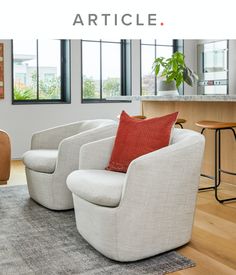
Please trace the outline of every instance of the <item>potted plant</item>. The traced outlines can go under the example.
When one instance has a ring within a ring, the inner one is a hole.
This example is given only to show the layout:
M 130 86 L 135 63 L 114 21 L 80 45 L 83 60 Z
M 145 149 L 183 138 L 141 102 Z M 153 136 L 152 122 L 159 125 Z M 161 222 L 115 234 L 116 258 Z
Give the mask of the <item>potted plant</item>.
M 160 78 L 158 90 L 158 95 L 178 95 L 178 87 L 184 82 L 193 87 L 194 82 L 199 79 L 198 78 L 197 74 L 188 67 L 185 63 L 185 55 L 179 52 L 174 52 L 170 58 L 159 57 L 154 60 L 153 67 L 153 71 L 155 72 L 156 76 Z

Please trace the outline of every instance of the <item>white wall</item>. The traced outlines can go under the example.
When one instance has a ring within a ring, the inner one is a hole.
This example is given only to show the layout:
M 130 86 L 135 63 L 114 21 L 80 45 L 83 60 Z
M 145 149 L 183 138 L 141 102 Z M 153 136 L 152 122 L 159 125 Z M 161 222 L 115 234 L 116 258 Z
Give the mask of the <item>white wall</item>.
M 236 40 L 229 40 L 229 94 L 232 95 L 236 95 Z
M 29 149 L 32 133 L 44 129 L 58 125 L 85 119 L 107 118 L 116 119 L 116 117 L 122 110 L 126 110 L 129 114 L 139 114 L 141 111 L 140 106 L 140 102 L 125 103 L 81 104 L 80 61 L 80 40 L 72 40 L 71 47 L 72 52 L 71 53 L 72 71 L 71 82 L 72 87 L 71 92 L 71 104 L 55 104 L 33 105 L 12 105 L 11 100 L 11 45 L 10 40 L 0 40 L 0 42 L 4 42 L 5 60 L 4 64 L 5 84 L 5 99 L 0 101 L 0 128 L 8 132 L 10 136 L 12 145 L 12 158 L 20 158 L 25 151 Z M 140 81 L 139 77 L 140 68 L 139 59 L 134 57 L 139 55 L 139 41 L 137 40 L 133 42 L 133 59 L 132 70 L 133 80 L 132 82 L 133 94 L 139 94 L 140 90 Z
M 197 40 L 184 40 L 184 47 L 185 61 L 188 67 L 197 73 Z M 187 95 L 193 95 L 197 94 L 197 83 L 194 83 L 196 84 L 192 87 L 186 84 L 184 84 L 184 94 Z

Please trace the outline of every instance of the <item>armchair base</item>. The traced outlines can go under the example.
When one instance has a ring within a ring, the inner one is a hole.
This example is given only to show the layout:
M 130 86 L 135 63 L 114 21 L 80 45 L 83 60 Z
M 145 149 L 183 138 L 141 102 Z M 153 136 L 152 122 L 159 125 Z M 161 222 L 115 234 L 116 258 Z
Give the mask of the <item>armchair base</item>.
M 145 224 L 139 226 L 137 225 L 136 231 L 131 232 L 127 224 L 132 222 L 130 221 L 121 224 L 117 217 L 117 214 L 119 216 L 117 208 L 112 208 L 99 206 L 82 199 L 73 193 L 76 222 L 77 229 L 84 239 L 98 251 L 105 256 L 113 260 L 121 262 L 130 262 L 145 259 L 179 247 L 189 242 L 191 237 L 191 230 L 183 232 L 181 235 L 177 229 L 177 235 L 173 233 L 172 236 L 161 236 L 164 232 L 158 231 L 158 225 L 156 230 L 157 234 L 156 237 L 145 234 Z
M 53 182 L 53 174 L 42 173 L 31 170 L 27 168 L 26 167 L 26 171 L 27 183 L 30 196 L 33 200 L 47 208 L 53 210 L 66 210 L 73 209 L 73 202 L 71 193 L 68 189 L 66 185 L 62 186 L 59 188 L 55 188 Z

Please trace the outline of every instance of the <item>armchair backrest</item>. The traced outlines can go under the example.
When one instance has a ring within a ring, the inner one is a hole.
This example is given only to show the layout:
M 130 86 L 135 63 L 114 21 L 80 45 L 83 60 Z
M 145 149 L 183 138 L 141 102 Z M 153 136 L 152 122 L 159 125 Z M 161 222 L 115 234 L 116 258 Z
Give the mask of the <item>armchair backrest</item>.
M 31 142 L 31 149 L 58 149 L 60 143 L 65 139 L 81 133 L 85 131 L 103 127 L 105 126 L 112 125 L 116 124 L 116 122 L 112 120 L 108 119 L 97 119 L 93 120 L 83 120 L 76 122 L 64 125 L 62 125 L 52 128 L 41 131 L 33 134 Z
M 95 129 L 110 125 L 116 124 L 116 122 L 112 120 L 106 119 L 97 119 L 93 120 L 88 120 L 80 121 L 80 124 L 78 126 L 78 133 L 86 131 L 93 129 Z

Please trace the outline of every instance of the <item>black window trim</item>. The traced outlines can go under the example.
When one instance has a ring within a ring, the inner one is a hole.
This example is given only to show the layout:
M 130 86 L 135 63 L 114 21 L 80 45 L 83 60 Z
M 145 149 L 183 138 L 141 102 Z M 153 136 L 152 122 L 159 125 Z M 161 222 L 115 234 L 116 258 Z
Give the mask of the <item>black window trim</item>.
M 104 43 L 109 43 L 120 44 L 121 48 L 121 80 L 121 94 L 120 96 L 132 95 L 132 40 L 130 40 L 130 84 L 129 82 L 130 88 L 130 94 L 127 93 L 126 80 L 127 82 L 126 76 L 127 78 L 126 65 L 126 57 L 127 51 L 126 46 L 127 40 L 122 40 L 121 38 L 120 42 L 104 40 L 95 40 L 81 39 L 80 42 L 81 42 L 80 47 L 81 60 L 80 64 L 81 68 L 81 103 L 83 104 L 100 103 L 130 103 L 133 101 L 129 100 L 107 100 L 104 98 L 102 98 L 102 62 L 101 63 L 102 55 L 102 49 L 101 44 Z M 100 43 L 100 98 L 92 99 L 84 99 L 83 96 L 83 41 L 88 42 L 95 42 Z
M 142 97 L 142 45 L 151 46 L 155 46 L 155 58 L 156 56 L 156 46 L 163 47 L 169 47 L 173 48 L 173 53 L 180 50 L 184 53 L 184 40 L 181 40 L 182 42 L 182 46 L 180 46 L 179 43 L 180 40 L 174 39 L 173 38 L 173 43 L 172 45 L 164 44 L 160 44 L 156 43 L 157 39 L 154 39 L 155 43 L 156 44 L 142 43 L 141 44 L 141 39 L 139 40 L 140 44 L 140 94 Z M 155 86 L 154 94 L 156 97 L 157 93 L 157 78 L 155 74 L 155 81 L 154 88 Z M 184 94 L 184 86 L 183 84 L 181 88 L 180 86 L 180 93 L 183 94 Z M 182 47 L 182 50 L 181 48 Z
M 15 100 L 14 97 L 14 57 L 13 44 L 13 40 L 11 40 L 11 63 L 12 85 L 12 104 L 15 105 L 23 105 L 44 104 L 71 104 L 71 40 L 60 39 L 61 47 L 61 99 L 44 99 L 22 100 Z M 36 41 L 37 63 L 38 64 L 38 38 Z M 38 83 L 37 81 L 37 97 L 39 96 L 39 92 Z M 38 66 L 37 67 L 37 78 L 38 76 Z

